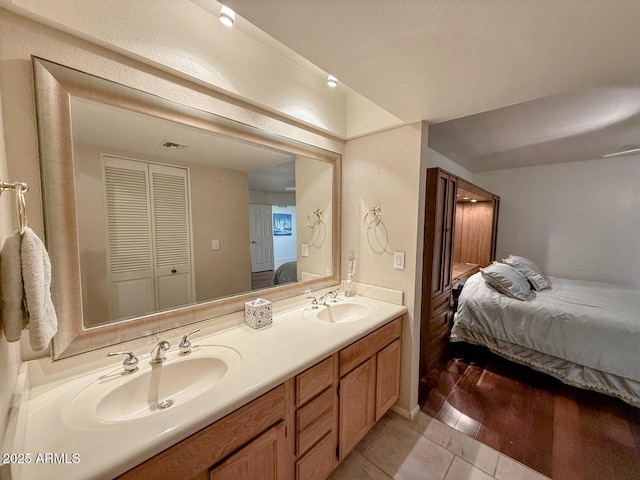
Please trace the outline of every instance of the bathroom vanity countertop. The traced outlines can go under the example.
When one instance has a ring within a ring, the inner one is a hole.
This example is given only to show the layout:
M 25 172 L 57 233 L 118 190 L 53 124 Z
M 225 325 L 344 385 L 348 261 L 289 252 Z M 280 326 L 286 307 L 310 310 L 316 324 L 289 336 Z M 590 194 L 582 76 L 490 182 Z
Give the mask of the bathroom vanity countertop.
M 272 325 L 256 331 L 244 325 L 218 332 L 196 334 L 190 337 L 194 347 L 212 345 L 229 347 L 237 351 L 243 359 L 239 369 L 206 394 L 147 417 L 129 422 L 108 423 L 80 428 L 65 419 L 65 407 L 79 392 L 103 375 L 116 373 L 122 369 L 119 357 L 89 361 L 92 370 L 87 371 L 86 363 L 81 369 L 76 358 L 73 368 L 53 372 L 50 359 L 39 359 L 23 363 L 21 375 L 25 385 L 14 420 L 15 432 L 11 470 L 13 479 L 63 478 L 68 479 L 114 478 L 244 405 L 325 358 L 406 312 L 406 307 L 369 298 L 355 297 L 376 306 L 376 311 L 368 317 L 347 323 L 329 324 L 310 317 L 306 311 L 308 304 L 274 314 Z M 180 335 L 168 331 L 164 336 L 173 346 L 167 353 L 168 361 L 176 356 Z M 149 354 L 139 356 L 140 365 L 149 361 Z M 21 454 L 24 463 L 28 453 L 31 463 L 16 464 Z

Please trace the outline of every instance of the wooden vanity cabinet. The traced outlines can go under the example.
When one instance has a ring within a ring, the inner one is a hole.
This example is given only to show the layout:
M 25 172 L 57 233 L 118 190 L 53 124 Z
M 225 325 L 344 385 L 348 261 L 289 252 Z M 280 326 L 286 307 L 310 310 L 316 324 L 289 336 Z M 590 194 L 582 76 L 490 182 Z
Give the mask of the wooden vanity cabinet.
M 204 480 L 324 480 L 345 456 L 398 399 L 400 379 L 400 352 L 401 316 L 325 359 L 253 401 L 118 477 L 123 480 L 161 478 Z
M 339 440 L 339 459 L 343 460 L 370 429 L 398 399 L 400 375 L 400 350 L 401 318 L 397 318 L 369 335 L 340 351 L 340 366 L 339 401 L 340 405 Z
M 289 381 L 275 388 L 253 401 L 125 473 L 118 478 L 123 480 L 164 478 L 201 480 L 210 479 L 222 480 L 229 478 L 235 480 L 258 478 L 284 480 L 293 480 L 292 455 L 291 416 L 289 406 L 289 400 L 293 382 Z M 256 476 L 252 476 L 252 472 L 258 472 Z

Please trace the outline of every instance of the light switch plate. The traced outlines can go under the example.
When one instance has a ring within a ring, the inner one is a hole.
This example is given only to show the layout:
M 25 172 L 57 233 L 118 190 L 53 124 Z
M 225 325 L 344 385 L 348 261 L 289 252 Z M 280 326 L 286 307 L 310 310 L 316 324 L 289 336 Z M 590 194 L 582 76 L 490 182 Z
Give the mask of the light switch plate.
M 302 245 L 301 243 L 301 256 L 303 257 L 307 257 L 309 256 L 308 245 L 303 243 Z
M 394 269 L 403 270 L 404 270 L 405 254 L 404 252 L 394 252 Z
M 219 240 L 215 239 L 217 240 L 212 240 L 212 250 L 219 250 L 220 248 L 220 244 Z

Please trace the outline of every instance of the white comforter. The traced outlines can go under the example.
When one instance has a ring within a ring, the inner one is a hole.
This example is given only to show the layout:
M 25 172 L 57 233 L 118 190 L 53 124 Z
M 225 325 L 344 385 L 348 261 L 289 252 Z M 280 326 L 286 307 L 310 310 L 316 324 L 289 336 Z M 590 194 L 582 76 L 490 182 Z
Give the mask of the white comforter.
M 479 272 L 468 279 L 461 294 L 452 334 L 454 341 L 458 330 L 462 339 L 464 331 L 474 332 L 538 351 L 580 365 L 635 381 L 640 381 L 640 290 L 612 284 L 547 277 L 552 287 L 535 293 L 535 298 L 527 301 L 516 300 L 499 293 L 486 284 Z

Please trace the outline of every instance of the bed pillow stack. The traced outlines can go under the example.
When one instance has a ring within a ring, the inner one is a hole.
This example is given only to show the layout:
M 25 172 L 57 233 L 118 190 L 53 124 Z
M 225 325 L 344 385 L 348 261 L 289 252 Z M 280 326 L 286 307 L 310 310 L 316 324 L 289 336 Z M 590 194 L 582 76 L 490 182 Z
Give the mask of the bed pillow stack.
M 549 287 L 549 284 L 536 264 L 530 260 L 524 257 L 511 254 L 507 258 L 503 259 L 503 263 L 510 266 L 516 270 L 529 281 L 535 290 L 539 291 Z
M 481 274 L 487 283 L 501 293 L 513 298 L 520 300 L 529 300 L 533 294 L 529 283 L 525 277 L 514 268 L 506 264 L 497 262 L 493 262 L 490 266 L 480 269 Z

